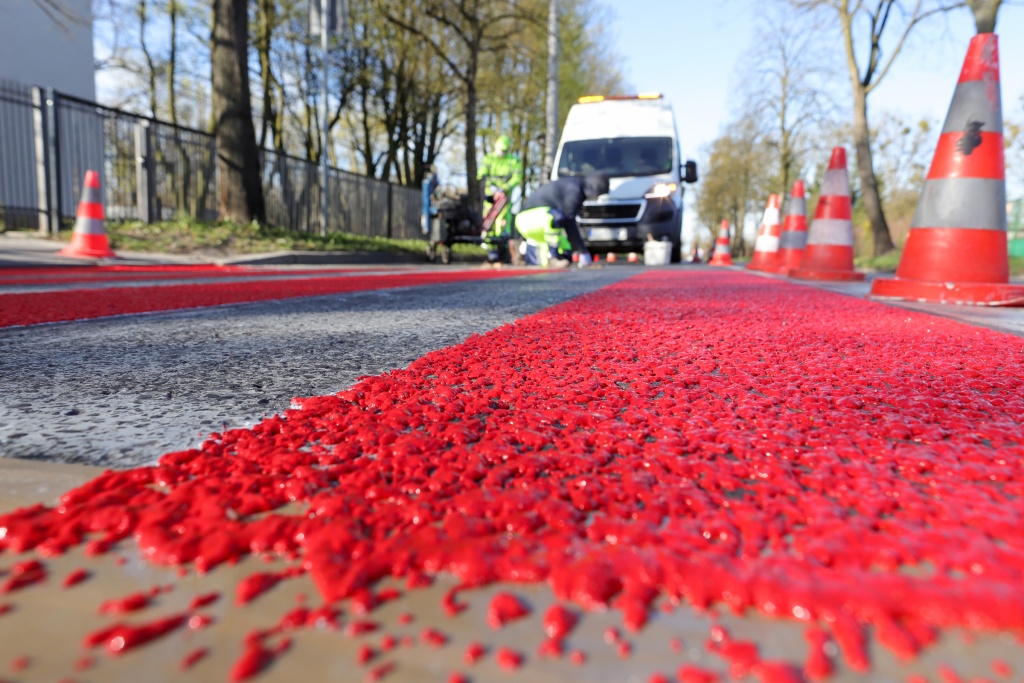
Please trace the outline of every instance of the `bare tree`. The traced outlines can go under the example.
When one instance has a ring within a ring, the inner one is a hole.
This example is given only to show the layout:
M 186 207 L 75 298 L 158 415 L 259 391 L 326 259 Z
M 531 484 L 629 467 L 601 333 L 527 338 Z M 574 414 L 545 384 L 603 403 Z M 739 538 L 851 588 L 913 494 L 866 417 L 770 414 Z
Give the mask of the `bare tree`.
M 403 1 L 391 0 L 376 0 L 388 20 L 421 38 L 447 67 L 463 86 L 464 104 L 466 167 L 470 196 L 478 205 L 476 145 L 478 105 L 478 80 L 483 54 L 502 50 L 521 29 L 521 14 L 513 0 L 424 0 L 418 8 Z M 421 12 L 441 29 L 439 33 L 428 31 L 412 14 Z
M 906 4 L 899 0 L 788 0 L 790 5 L 800 10 L 813 11 L 824 10 L 830 12 L 837 22 L 842 38 L 853 98 L 853 132 L 857 168 L 863 205 L 871 227 L 874 255 L 880 255 L 893 249 L 894 245 L 884 213 L 873 163 L 868 114 L 868 97 L 887 75 L 914 28 L 933 15 L 964 6 L 964 0 L 914 0 Z M 865 48 L 866 52 L 858 54 L 858 47 Z
M 744 115 L 756 121 L 769 147 L 774 149 L 778 167 L 772 190 L 782 195 L 788 191 L 793 181 L 802 175 L 808 150 L 816 131 L 836 117 L 836 107 L 828 92 L 827 84 L 832 74 L 828 57 L 815 49 L 813 32 L 783 17 L 766 15 L 761 19 L 763 40 L 758 40 L 741 62 L 744 103 Z
M 265 221 L 265 210 L 251 106 L 248 63 L 248 49 L 247 0 L 213 0 L 212 11 L 211 59 L 214 129 L 218 159 L 218 208 L 223 218 L 245 223 L 255 220 L 261 222 Z

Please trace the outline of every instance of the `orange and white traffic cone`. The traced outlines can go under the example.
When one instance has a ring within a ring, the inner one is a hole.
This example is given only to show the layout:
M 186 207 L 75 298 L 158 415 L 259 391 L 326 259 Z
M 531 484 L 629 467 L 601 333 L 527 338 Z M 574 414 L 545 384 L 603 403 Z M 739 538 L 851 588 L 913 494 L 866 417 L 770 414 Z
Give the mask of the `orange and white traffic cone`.
M 786 203 L 780 240 L 779 257 L 780 263 L 778 273 L 787 274 L 791 271 L 800 268 L 807 240 L 806 203 L 804 182 L 798 179 L 793 185 L 791 194 Z
M 859 281 L 865 279 L 864 273 L 855 272 L 853 261 L 853 229 L 851 215 L 851 196 L 845 148 L 836 146 L 832 152 L 813 221 L 808 232 L 806 245 L 800 267 L 790 272 L 790 277 L 799 279 Z
M 998 40 L 996 34 L 979 34 L 972 39 L 894 279 L 874 279 L 870 296 L 878 298 L 994 306 L 1024 306 L 1024 286 L 1009 284 L 1004 148 L 999 77 Z
M 630 263 L 636 263 L 639 261 L 638 252 L 629 252 L 628 254 L 627 261 Z
M 616 262 L 618 256 L 614 253 L 608 253 L 606 259 L 607 263 L 612 263 Z
M 729 266 L 734 264 L 731 258 L 730 241 L 730 226 L 728 221 L 722 220 L 720 226 L 720 232 L 715 244 L 714 252 L 708 264 L 715 266 Z
M 772 271 L 777 270 L 780 264 L 779 259 L 780 237 L 781 235 L 779 198 L 777 194 L 770 194 L 755 244 L 753 257 L 746 267 L 753 270 Z
M 59 255 L 82 258 L 113 258 L 117 255 L 110 249 L 104 226 L 105 217 L 98 173 L 90 169 L 85 175 L 82 194 L 78 207 L 71 243 L 60 251 Z

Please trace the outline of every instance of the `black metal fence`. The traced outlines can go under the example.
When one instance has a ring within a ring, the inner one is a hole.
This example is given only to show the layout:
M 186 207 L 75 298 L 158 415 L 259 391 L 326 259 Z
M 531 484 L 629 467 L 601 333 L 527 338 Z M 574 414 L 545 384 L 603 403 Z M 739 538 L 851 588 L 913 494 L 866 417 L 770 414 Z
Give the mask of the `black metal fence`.
M 213 135 L 93 103 L 53 91 L 0 80 L 0 226 L 9 229 L 37 228 L 51 233 L 73 221 L 86 170 L 100 172 L 107 219 L 151 222 L 183 216 L 201 220 L 216 220 L 216 150 Z M 261 160 L 268 223 L 302 232 L 343 232 L 369 236 L 420 238 L 421 190 L 400 186 L 333 168 L 328 173 L 328 217 L 325 230 L 322 225 L 319 166 L 306 160 L 263 149 Z

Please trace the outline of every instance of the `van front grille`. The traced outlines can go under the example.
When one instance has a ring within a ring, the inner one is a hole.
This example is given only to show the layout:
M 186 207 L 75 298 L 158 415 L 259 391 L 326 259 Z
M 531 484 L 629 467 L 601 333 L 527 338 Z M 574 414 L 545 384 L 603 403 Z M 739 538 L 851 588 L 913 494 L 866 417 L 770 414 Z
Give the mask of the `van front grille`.
M 625 219 L 638 220 L 642 209 L 642 203 L 609 203 L 605 204 L 584 204 L 580 214 L 580 219 L 585 220 L 603 220 L 614 219 L 621 220 Z

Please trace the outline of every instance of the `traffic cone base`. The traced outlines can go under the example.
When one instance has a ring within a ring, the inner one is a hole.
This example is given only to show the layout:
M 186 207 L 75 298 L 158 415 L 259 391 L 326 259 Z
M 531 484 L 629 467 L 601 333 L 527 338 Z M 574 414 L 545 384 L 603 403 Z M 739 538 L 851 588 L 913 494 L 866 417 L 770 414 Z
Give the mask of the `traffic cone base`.
M 870 294 L 871 298 L 965 305 L 1016 307 L 1024 306 L 1024 286 L 994 283 L 929 282 L 895 279 L 877 279 L 873 281 Z
M 821 281 L 865 281 L 865 274 L 853 270 L 853 251 L 851 246 L 818 244 L 815 248 L 815 267 L 793 269 L 789 273 L 791 278 Z
M 58 252 L 61 256 L 92 258 L 116 258 L 116 253 L 110 249 L 106 235 L 101 235 L 75 232 L 72 236 L 71 243 Z
M 723 220 L 720 224 L 720 230 L 719 235 L 716 241 L 712 256 L 707 265 L 716 266 L 729 266 L 734 265 L 731 256 L 729 229 L 730 227 L 728 221 Z
M 709 262 L 708 265 L 717 266 L 729 266 L 734 265 L 730 254 L 715 254 Z
M 989 306 L 1024 306 L 1024 286 L 1009 284 L 1003 124 L 999 86 L 998 38 L 993 34 L 978 34 L 972 39 L 917 207 L 895 277 L 874 280 L 870 295 L 876 298 Z

